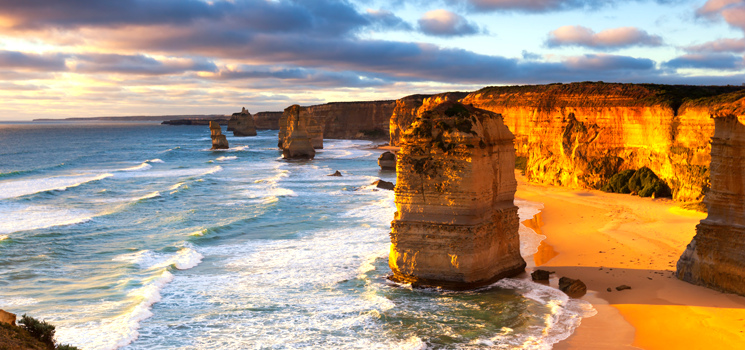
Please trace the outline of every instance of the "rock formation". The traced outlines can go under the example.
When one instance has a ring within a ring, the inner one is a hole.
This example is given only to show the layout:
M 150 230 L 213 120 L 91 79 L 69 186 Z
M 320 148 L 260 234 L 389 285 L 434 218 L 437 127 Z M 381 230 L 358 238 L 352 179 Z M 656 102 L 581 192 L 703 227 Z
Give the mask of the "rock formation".
M 283 112 L 259 112 L 253 115 L 255 128 L 258 130 L 280 130 L 279 122 Z
M 285 109 L 282 119 L 287 120 L 286 131 L 287 136 L 285 137 L 282 146 L 284 159 L 313 159 L 315 155 L 315 151 L 312 143 L 311 138 L 306 130 L 303 122 L 303 118 L 307 118 L 307 111 L 298 105 L 294 105 Z
M 396 101 L 368 101 L 366 102 L 337 102 L 307 107 L 309 115 L 321 126 L 323 138 L 332 139 L 387 139 L 389 134 L 388 126 Z
M 695 236 L 677 263 L 677 276 L 682 280 L 721 291 L 745 295 L 745 97 L 734 102 L 712 107 L 708 110 L 714 117 L 715 129 L 711 144 L 711 188 L 704 200 L 708 208 L 708 217 L 700 222 Z
M 448 101 L 423 114 L 404 132 L 398 157 L 397 185 L 395 191 L 396 212 L 392 225 L 389 265 L 393 271 L 392 280 L 419 286 L 437 286 L 449 289 L 468 289 L 486 285 L 504 277 L 514 276 L 524 271 L 526 264 L 520 255 L 518 230 L 519 220 L 516 207 L 513 202 L 517 184 L 514 175 L 515 157 L 514 138 L 498 114 Z
M 378 159 L 378 164 L 381 168 L 383 170 L 396 170 L 396 157 L 394 153 L 390 152 L 385 152 L 381 154 L 381 155 Z
M 395 185 L 394 183 L 383 180 L 378 180 L 374 182 L 371 184 L 377 187 L 375 188 L 381 189 L 388 190 L 392 191 L 395 190 Z
M 212 150 L 221 149 L 228 149 L 229 147 L 228 142 L 225 135 L 221 134 L 221 126 L 217 122 L 211 121 L 209 125 L 211 133 L 212 145 Z
M 298 105 L 294 105 L 287 108 L 280 119 L 280 129 L 278 137 L 278 147 L 285 149 L 290 134 L 289 130 L 293 128 L 301 127 L 307 137 L 311 139 L 311 143 L 314 149 L 323 149 L 323 131 L 318 119 L 313 117 L 308 113 L 308 109 Z M 290 119 L 290 115 L 287 110 L 291 111 L 292 115 L 295 119 Z M 298 124 L 295 126 L 290 125 L 294 122 Z
M 561 277 L 559 281 L 559 289 L 566 294 L 572 297 L 580 297 L 586 294 L 587 288 L 585 284 L 581 280 L 577 279 L 573 279 L 566 277 Z
M 238 137 L 255 136 L 257 135 L 256 129 L 254 125 L 254 121 L 252 115 L 244 107 L 240 113 L 233 113 L 228 123 L 228 131 L 233 131 L 233 135 Z
M 16 325 L 16 315 L 12 313 L 7 312 L 3 310 L 0 310 L 0 323 L 2 323 L 14 326 Z
M 683 102 L 685 98 L 713 96 L 742 89 L 741 87 L 716 87 L 637 84 L 607 84 L 600 82 L 527 86 L 489 87 L 472 93 L 460 100 L 464 103 L 501 114 L 507 126 L 516 137 L 517 156 L 526 164 L 526 175 L 530 181 L 570 187 L 599 189 L 614 175 L 624 170 L 648 167 L 671 188 L 673 197 L 680 201 L 700 200 L 708 186 L 709 138 L 713 133 L 713 122 L 709 119 L 708 108 L 695 100 Z M 427 111 L 426 100 L 434 101 L 441 95 L 431 96 L 416 95 L 398 99 L 390 123 L 391 145 L 398 145 L 403 131 L 413 119 Z M 457 95 L 446 99 L 458 99 Z
M 390 139 L 389 144 L 392 146 L 399 146 L 399 141 L 404 132 L 413 122 L 416 118 L 426 111 L 446 101 L 457 101 L 467 96 L 469 93 L 457 92 L 450 92 L 434 95 L 413 95 L 405 97 L 395 101 L 395 107 L 390 118 L 389 126 L 390 134 Z

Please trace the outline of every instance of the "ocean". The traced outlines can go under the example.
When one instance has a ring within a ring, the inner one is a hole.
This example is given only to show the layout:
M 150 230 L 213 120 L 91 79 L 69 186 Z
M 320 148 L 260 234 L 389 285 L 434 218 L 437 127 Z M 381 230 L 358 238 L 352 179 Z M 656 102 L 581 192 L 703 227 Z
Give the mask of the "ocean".
M 390 222 L 395 211 L 393 191 L 377 190 L 369 184 L 379 179 L 395 182 L 395 172 L 381 171 L 376 162 L 381 151 L 371 149 L 371 141 L 325 140 L 314 161 L 285 161 L 276 147 L 277 131 L 259 131 L 258 137 L 228 138 L 232 149 L 212 152 L 207 126 L 165 126 L 154 123 L 59 123 L 0 123 L 0 309 L 45 320 L 57 325 L 57 341 L 88 349 L 549 349 L 553 344 L 569 336 L 585 316 L 591 316 L 595 310 L 585 301 L 572 299 L 553 288 L 521 278 L 503 280 L 477 291 L 455 292 L 413 288 L 387 281 Z M 521 224 L 521 251 L 529 262 L 542 237 Z M 538 203 L 516 200 L 522 221 L 529 219 L 542 208 Z M 338 169 L 343 177 L 328 177 Z

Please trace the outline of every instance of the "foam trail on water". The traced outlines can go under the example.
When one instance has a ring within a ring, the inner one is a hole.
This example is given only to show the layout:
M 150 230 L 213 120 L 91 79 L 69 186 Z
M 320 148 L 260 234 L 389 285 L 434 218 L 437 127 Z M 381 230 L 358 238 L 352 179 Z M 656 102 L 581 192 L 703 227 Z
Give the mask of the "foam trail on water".
M 143 171 L 152 168 L 152 165 L 151 165 L 146 162 L 144 162 L 140 164 L 140 165 L 128 168 L 121 169 L 118 171 Z
M 137 199 L 138 201 L 141 200 L 149 199 L 153 198 L 158 197 L 160 196 L 160 192 L 156 191 L 151 193 L 150 193 Z
M 0 200 L 19 197 L 37 193 L 55 190 L 62 191 L 74 187 L 82 185 L 89 182 L 101 180 L 113 176 L 113 174 L 101 174 L 97 175 L 87 175 L 65 176 L 43 178 L 28 180 L 13 180 L 0 182 Z
M 41 206 L 10 203 L 0 203 L 0 217 L 4 218 L 0 222 L 0 233 L 5 234 L 23 231 L 41 229 L 58 226 L 64 226 L 82 223 L 92 220 L 93 214 L 87 210 L 65 209 L 47 206 Z
M 217 158 L 216 161 L 226 161 L 233 160 L 237 159 L 237 156 L 222 156 Z

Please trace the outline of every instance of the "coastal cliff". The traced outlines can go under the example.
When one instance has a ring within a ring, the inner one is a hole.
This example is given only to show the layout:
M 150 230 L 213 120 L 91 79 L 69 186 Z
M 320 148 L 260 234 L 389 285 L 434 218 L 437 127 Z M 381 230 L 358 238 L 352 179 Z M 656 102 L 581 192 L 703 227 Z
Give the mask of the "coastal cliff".
M 334 139 L 374 139 L 387 138 L 389 133 L 388 127 L 390 118 L 395 105 L 395 101 L 371 101 L 367 102 L 337 102 L 307 107 L 308 113 L 321 125 L 323 138 Z
M 708 217 L 697 224 L 697 233 L 677 263 L 677 276 L 682 280 L 721 291 L 745 295 L 745 98 L 741 98 L 729 104 L 721 99 L 709 99 L 710 105 L 708 111 L 714 118 L 714 134 L 711 140 L 711 188 L 704 200 L 708 210 Z M 743 97 L 743 94 L 732 94 L 732 97 Z
M 709 138 L 713 131 L 713 125 L 705 108 L 687 100 L 737 91 L 742 87 L 679 86 L 643 84 L 608 84 L 600 82 L 526 86 L 490 87 L 471 93 L 460 101 L 503 115 L 505 124 L 514 133 L 517 154 L 525 164 L 525 174 L 531 182 L 578 188 L 600 189 L 614 175 L 625 170 L 635 170 L 646 166 L 670 186 L 674 199 L 680 201 L 700 201 L 708 188 Z
M 500 278 L 512 276 L 521 273 L 526 265 L 520 254 L 519 245 L 517 208 L 513 202 L 517 184 L 514 175 L 515 156 L 512 133 L 506 128 L 498 114 L 448 101 L 424 113 L 403 133 L 397 165 L 397 184 L 395 188 L 395 201 L 397 209 L 392 225 L 389 264 L 393 272 L 392 280 L 417 286 L 435 286 L 451 289 L 469 289 L 488 284 Z
M 399 146 L 399 141 L 403 134 L 418 116 L 421 116 L 422 113 L 446 101 L 457 101 L 467 96 L 469 93 L 455 92 L 449 92 L 435 95 L 412 95 L 404 97 L 395 101 L 395 107 L 392 112 L 389 122 L 389 144 L 392 146 Z
M 279 122 L 283 112 L 259 112 L 255 114 L 254 113 L 253 117 L 255 128 L 258 130 L 279 130 Z

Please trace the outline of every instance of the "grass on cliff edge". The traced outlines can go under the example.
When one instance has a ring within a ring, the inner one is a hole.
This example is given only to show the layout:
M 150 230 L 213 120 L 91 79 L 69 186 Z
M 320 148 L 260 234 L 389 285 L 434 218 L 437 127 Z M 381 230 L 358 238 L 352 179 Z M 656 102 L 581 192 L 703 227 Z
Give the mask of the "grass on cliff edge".
M 19 322 L 18 326 L 11 325 L 4 323 L 0 323 L 0 350 L 80 350 L 76 347 L 65 344 L 54 344 L 55 326 L 43 321 L 39 321 L 31 317 L 24 314 Z

